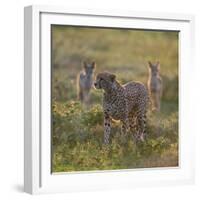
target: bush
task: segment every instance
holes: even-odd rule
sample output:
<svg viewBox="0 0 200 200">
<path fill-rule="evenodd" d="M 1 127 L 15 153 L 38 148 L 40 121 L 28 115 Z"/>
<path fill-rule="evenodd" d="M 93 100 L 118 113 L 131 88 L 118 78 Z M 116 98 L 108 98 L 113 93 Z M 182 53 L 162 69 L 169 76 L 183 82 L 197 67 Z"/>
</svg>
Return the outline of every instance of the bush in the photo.
<svg viewBox="0 0 200 200">
<path fill-rule="evenodd" d="M 98 104 L 86 109 L 79 102 L 73 101 L 69 101 L 65 103 L 59 103 L 54 101 L 52 106 L 53 112 L 53 153 L 52 157 L 53 161 L 53 172 L 68 171 L 97 170 L 137 168 L 138 167 L 156 167 L 165 165 L 170 166 L 177 165 L 178 155 L 176 152 L 178 151 L 178 128 L 177 113 L 173 113 L 166 118 L 166 116 L 162 117 L 160 114 L 156 115 L 148 114 L 148 124 L 147 129 L 148 135 L 147 140 L 143 143 L 135 144 L 130 134 L 124 141 L 124 136 L 119 137 L 120 125 L 117 121 L 113 123 L 112 136 L 111 142 L 109 146 L 104 146 L 102 141 L 103 137 L 103 118 L 102 107 Z M 166 159 L 167 152 L 171 152 L 172 159 Z M 160 163 L 156 161 L 160 159 Z"/>
</svg>

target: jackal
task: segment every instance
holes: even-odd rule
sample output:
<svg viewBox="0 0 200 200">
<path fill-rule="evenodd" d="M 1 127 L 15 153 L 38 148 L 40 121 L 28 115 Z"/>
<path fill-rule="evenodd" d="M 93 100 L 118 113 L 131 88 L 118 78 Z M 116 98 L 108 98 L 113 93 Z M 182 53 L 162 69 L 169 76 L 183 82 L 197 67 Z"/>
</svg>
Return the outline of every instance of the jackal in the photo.
<svg viewBox="0 0 200 200">
<path fill-rule="evenodd" d="M 77 80 L 78 90 L 78 99 L 82 102 L 86 104 L 88 104 L 90 99 L 90 95 L 89 94 L 93 84 L 93 78 L 94 70 L 96 66 L 96 63 L 94 62 L 91 63 L 83 62 L 83 69 L 78 76 L 78 82 Z"/>
<path fill-rule="evenodd" d="M 160 104 L 162 93 L 162 86 L 163 88 L 162 78 L 160 76 L 160 64 L 161 63 L 157 62 L 154 64 L 152 64 L 149 60 L 148 64 L 149 68 L 149 75 L 148 84 L 147 82 L 152 105 L 152 109 L 158 111 L 160 111 Z"/>
</svg>

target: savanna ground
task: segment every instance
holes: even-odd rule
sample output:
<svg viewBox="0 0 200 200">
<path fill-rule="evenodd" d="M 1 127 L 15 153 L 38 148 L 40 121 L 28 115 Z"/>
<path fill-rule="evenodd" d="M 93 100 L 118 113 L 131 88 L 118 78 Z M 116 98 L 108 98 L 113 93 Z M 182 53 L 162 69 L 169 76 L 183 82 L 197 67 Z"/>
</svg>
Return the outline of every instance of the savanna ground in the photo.
<svg viewBox="0 0 200 200">
<path fill-rule="evenodd" d="M 62 172 L 92 170 L 127 169 L 136 168 L 163 167 L 178 166 L 178 32 L 172 32 L 150 31 L 139 30 L 105 29 L 58 26 L 53 25 L 52 28 L 52 172 Z M 113 123 L 110 146 L 105 147 L 103 144 L 103 124 L 102 101 L 102 91 L 92 89 L 91 94 L 91 103 L 88 109 L 77 100 L 77 86 L 76 82 L 77 76 L 82 68 L 81 62 L 85 60 L 94 61 L 97 63 L 95 74 L 105 70 L 116 74 L 120 83 L 126 83 L 133 80 L 140 81 L 146 84 L 148 77 L 148 71 L 147 60 L 154 62 L 159 60 L 161 64 L 161 74 L 163 81 L 163 93 L 160 113 L 152 113 L 149 109 L 148 113 L 147 130 L 148 136 L 145 142 L 137 145 L 129 138 L 125 140 L 116 133 L 120 131 L 120 122 Z"/>
</svg>

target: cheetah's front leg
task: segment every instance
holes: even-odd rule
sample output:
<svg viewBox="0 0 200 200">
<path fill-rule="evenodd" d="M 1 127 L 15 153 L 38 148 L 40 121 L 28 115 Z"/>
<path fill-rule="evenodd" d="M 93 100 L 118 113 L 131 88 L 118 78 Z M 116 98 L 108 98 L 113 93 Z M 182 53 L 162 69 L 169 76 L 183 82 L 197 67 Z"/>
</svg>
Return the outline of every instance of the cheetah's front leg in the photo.
<svg viewBox="0 0 200 200">
<path fill-rule="evenodd" d="M 111 120 L 108 114 L 106 113 L 104 113 L 104 144 L 107 144 L 105 145 L 109 144 L 109 139 L 111 131 Z"/>
</svg>

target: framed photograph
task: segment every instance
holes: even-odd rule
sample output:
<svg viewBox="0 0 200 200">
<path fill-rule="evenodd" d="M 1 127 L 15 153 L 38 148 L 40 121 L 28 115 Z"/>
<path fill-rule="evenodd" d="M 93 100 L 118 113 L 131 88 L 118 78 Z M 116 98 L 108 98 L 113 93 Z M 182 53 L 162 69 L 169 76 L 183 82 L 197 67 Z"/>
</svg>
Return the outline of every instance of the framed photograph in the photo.
<svg viewBox="0 0 200 200">
<path fill-rule="evenodd" d="M 131 188 L 145 186 L 155 186 L 194 183 L 194 137 L 191 102 L 194 67 L 193 59 L 194 49 L 194 17 L 190 15 L 143 12 L 99 10 L 65 8 L 52 6 L 30 6 L 25 8 L 25 99 L 24 180 L 25 192 L 34 194 L 39 193 L 82 191 L 106 189 Z"/>
</svg>

